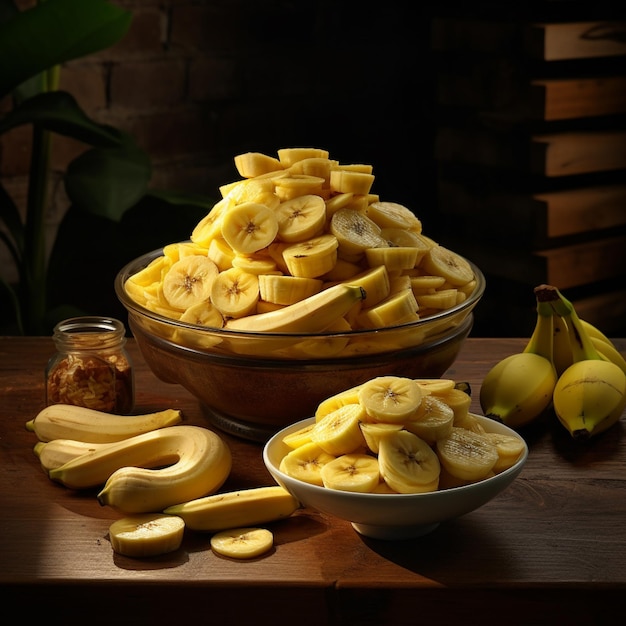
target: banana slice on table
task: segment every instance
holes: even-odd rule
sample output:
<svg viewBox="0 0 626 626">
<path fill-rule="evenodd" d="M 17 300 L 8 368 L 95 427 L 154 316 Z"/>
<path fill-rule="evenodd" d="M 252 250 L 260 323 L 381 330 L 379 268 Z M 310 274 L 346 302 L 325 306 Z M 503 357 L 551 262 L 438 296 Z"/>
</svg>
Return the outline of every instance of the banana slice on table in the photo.
<svg viewBox="0 0 626 626">
<path fill-rule="evenodd" d="M 414 379 L 396 376 L 381 376 L 373 378 L 361 385 L 358 394 L 359 402 L 365 413 L 366 417 L 361 421 L 377 421 L 387 423 L 402 423 L 415 417 L 421 405 L 423 394 L 420 386 Z"/>
<path fill-rule="evenodd" d="M 423 493 L 437 490 L 441 468 L 439 458 L 430 445 L 413 433 L 403 429 L 399 431 L 381 439 L 378 458 L 381 476 L 390 488 L 399 493 Z"/>
<path fill-rule="evenodd" d="M 275 212 L 267 206 L 252 202 L 248 202 L 228 208 L 221 220 L 221 235 L 236 253 L 249 254 L 258 251 L 272 243 L 278 232 L 278 220 Z"/>
<path fill-rule="evenodd" d="M 499 457 L 496 446 L 486 435 L 455 426 L 449 436 L 437 440 L 436 449 L 441 463 L 451 475 L 464 480 L 475 481 L 484 479 L 493 469 Z"/>
<path fill-rule="evenodd" d="M 323 486 L 323 482 L 320 473 L 323 466 L 337 457 L 324 451 L 316 442 L 310 442 L 302 445 L 288 452 L 279 464 L 280 471 L 296 479 L 318 486 Z"/>
<path fill-rule="evenodd" d="M 462 257 L 456 253 L 440 245 L 437 245 L 430 248 L 421 260 L 420 266 L 429 274 L 441 276 L 445 278 L 451 285 L 458 286 L 462 286 L 474 279 L 474 273 L 469 263 Z"/>
<path fill-rule="evenodd" d="M 210 540 L 210 544 L 213 551 L 220 555 L 235 559 L 251 559 L 262 555 L 270 551 L 274 544 L 274 539 L 273 534 L 269 529 L 251 527 L 249 528 L 242 528 L 230 529 L 218 532 L 213 535 Z"/>
<path fill-rule="evenodd" d="M 306 194 L 281 203 L 275 211 L 278 222 L 278 238 L 283 241 L 290 242 L 296 242 L 309 239 L 323 231 L 326 218 L 326 205 L 322 197 L 318 195 Z"/>
<path fill-rule="evenodd" d="M 185 525 L 184 520 L 178 516 L 154 513 L 148 513 L 128 516 L 117 520 L 109 526 L 109 538 L 113 549 L 116 553 L 130 557 L 150 557 L 173 552 L 179 548 L 183 540 Z"/>
<path fill-rule="evenodd" d="M 171 307 L 184 311 L 193 305 L 203 301 L 210 297 L 212 286 L 219 273 L 217 265 L 207 257 L 192 255 L 183 258 L 173 264 L 163 278 L 163 295 Z"/>
<path fill-rule="evenodd" d="M 377 458 L 368 454 L 345 454 L 324 465 L 320 472 L 324 487 L 336 490 L 365 493 L 373 492 L 381 480 Z"/>
<path fill-rule="evenodd" d="M 325 274 L 333 268 L 337 259 L 338 242 L 335 236 L 327 233 L 307 240 L 291 244 L 283 249 L 282 255 L 289 272 L 293 276 L 316 278 Z"/>
<path fill-rule="evenodd" d="M 253 312 L 259 299 L 259 277 L 234 267 L 218 273 L 213 283 L 210 295 L 211 302 L 225 318 L 241 318 Z"/>
</svg>

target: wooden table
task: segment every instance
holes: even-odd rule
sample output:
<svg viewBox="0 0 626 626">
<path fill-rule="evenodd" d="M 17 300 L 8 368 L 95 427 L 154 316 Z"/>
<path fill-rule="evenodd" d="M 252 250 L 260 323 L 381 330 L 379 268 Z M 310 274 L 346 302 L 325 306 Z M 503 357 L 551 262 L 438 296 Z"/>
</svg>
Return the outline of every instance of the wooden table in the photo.
<svg viewBox="0 0 626 626">
<path fill-rule="evenodd" d="M 604 435 L 583 445 L 573 441 L 559 423 L 539 423 L 524 433 L 530 449 L 528 463 L 511 488 L 480 509 L 443 525 L 427 536 L 410 541 L 388 542 L 360 537 L 348 523 L 306 509 L 273 526 L 276 549 L 266 557 L 248 562 L 228 560 L 212 553 L 205 535 L 187 533 L 181 551 L 155 559 L 135 560 L 113 554 L 107 534 L 109 525 L 119 515 L 97 503 L 93 493 L 75 493 L 47 479 L 33 453 L 34 437 L 23 425 L 43 407 L 43 371 L 54 346 L 48 338 L 0 338 L 0 598 L 5 616 L 16 610 L 24 617 L 51 617 L 64 624 L 165 624 L 188 619 L 219 625 L 253 623 L 313 625 L 336 624 L 458 624 L 500 624 L 565 625 L 616 624 L 626 598 L 626 451 L 623 420 Z M 181 387 L 163 384 L 152 375 L 131 340 L 129 348 L 136 364 L 137 412 L 173 407 L 182 409 L 187 423 L 205 424 L 198 402 Z M 492 363 L 523 348 L 524 339 L 469 339 L 447 377 L 470 382 L 473 390 L 473 410 L 479 413 L 478 392 L 482 378 Z M 234 455 L 233 471 L 224 489 L 260 486 L 273 483 L 262 462 L 260 445 L 224 435 Z M 624 354 L 626 339 L 615 341 Z"/>
</svg>

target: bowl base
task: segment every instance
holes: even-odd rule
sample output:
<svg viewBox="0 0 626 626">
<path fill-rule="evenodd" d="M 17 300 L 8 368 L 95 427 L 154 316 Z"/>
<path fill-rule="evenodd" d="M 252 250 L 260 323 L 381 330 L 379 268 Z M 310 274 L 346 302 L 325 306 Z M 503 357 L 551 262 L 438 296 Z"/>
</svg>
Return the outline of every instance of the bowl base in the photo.
<svg viewBox="0 0 626 626">
<path fill-rule="evenodd" d="M 201 406 L 203 413 L 206 418 L 213 426 L 226 433 L 237 437 L 243 439 L 257 443 L 265 443 L 281 428 L 280 426 L 270 427 L 265 427 L 255 424 L 234 418 L 214 410 L 203 404 Z"/>
<path fill-rule="evenodd" d="M 360 534 L 366 537 L 370 538 L 386 540 L 400 540 L 417 538 L 426 535 L 433 531 L 439 526 L 439 522 L 434 523 L 405 527 L 381 526 L 355 523 L 351 523 L 352 527 Z"/>
</svg>

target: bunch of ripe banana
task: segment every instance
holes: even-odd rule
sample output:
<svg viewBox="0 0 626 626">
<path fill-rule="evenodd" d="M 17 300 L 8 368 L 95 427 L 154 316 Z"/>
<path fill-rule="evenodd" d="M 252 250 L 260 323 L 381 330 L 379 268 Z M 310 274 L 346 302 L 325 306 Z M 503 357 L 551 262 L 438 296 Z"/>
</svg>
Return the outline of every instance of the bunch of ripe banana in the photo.
<svg viewBox="0 0 626 626">
<path fill-rule="evenodd" d="M 126 294 L 142 306 L 168 318 L 209 328 L 268 333 L 337 333 L 335 340 L 309 342 L 295 346 L 289 354 L 297 357 L 345 355 L 377 349 L 376 344 L 365 346 L 340 334 L 355 329 L 372 329 L 408 323 L 452 307 L 464 301 L 477 287 L 473 268 L 464 258 L 423 235 L 421 221 L 405 205 L 383 201 L 370 191 L 374 178 L 372 165 L 344 164 L 330 158 L 328 151 L 315 148 L 286 148 L 278 151 L 278 158 L 259 153 L 248 153 L 235 156 L 235 164 L 242 179 L 220 187 L 222 197 L 192 231 L 190 241 L 165 245 L 162 255 L 126 280 Z M 291 344 L 259 342 L 229 344 L 228 339 L 201 337 L 181 329 L 177 339 L 204 347 L 259 353 Z M 422 341 L 414 332 L 409 339 Z"/>
<path fill-rule="evenodd" d="M 626 405 L 626 360 L 607 337 L 593 325 L 579 318 L 572 303 L 563 296 L 557 288 L 549 285 L 539 285 L 535 290 L 537 305 L 537 319 L 535 329 L 524 351 L 507 357 L 493 367 L 484 378 L 480 393 L 480 403 L 485 415 L 515 428 L 528 424 L 553 410 L 559 420 L 574 439 L 586 439 L 606 430 L 619 420 Z"/>
<path fill-rule="evenodd" d="M 232 460 L 229 447 L 216 433 L 203 427 L 183 424 L 181 411 L 172 409 L 132 416 L 120 416 L 72 405 L 56 404 L 42 409 L 25 427 L 37 435 L 34 451 L 49 478 L 75 490 L 98 488 L 97 500 L 103 506 L 109 506 L 124 515 L 110 527 L 109 534 L 114 551 L 130 556 L 148 556 L 172 551 L 180 547 L 185 527 L 231 533 L 214 538 L 217 552 L 240 558 L 254 556 L 268 549 L 266 532 L 258 532 L 248 526 L 276 520 L 291 515 L 300 504 L 281 487 L 261 487 L 243 492 L 216 493 L 230 475 Z M 246 526 L 245 539 L 240 532 L 239 525 Z"/>
<path fill-rule="evenodd" d="M 279 469 L 285 474 L 311 484 L 331 489 L 368 493 L 424 493 L 476 482 L 503 471 L 516 463 L 524 451 L 525 445 L 521 437 L 487 431 L 469 410 L 471 398 L 450 379 L 413 379 L 396 376 L 381 376 L 328 398 L 319 404 L 313 422 L 285 436 L 283 440 L 289 450 L 280 462 Z"/>
</svg>

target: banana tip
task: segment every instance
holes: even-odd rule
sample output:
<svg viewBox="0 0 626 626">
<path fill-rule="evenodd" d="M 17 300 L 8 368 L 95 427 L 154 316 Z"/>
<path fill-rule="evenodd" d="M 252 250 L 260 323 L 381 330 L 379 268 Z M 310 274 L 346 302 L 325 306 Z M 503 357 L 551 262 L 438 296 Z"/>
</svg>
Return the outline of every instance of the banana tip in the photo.
<svg viewBox="0 0 626 626">
<path fill-rule="evenodd" d="M 35 430 L 35 426 L 34 419 L 33 419 L 26 422 L 25 426 L 27 431 L 34 432 Z"/>
</svg>

